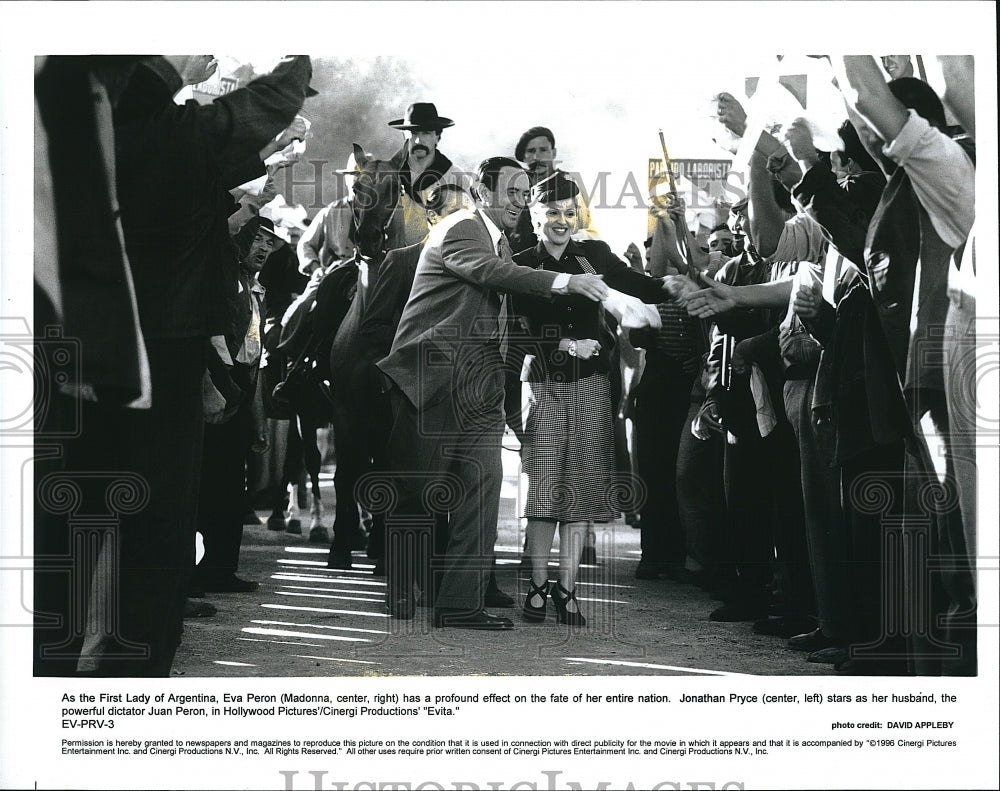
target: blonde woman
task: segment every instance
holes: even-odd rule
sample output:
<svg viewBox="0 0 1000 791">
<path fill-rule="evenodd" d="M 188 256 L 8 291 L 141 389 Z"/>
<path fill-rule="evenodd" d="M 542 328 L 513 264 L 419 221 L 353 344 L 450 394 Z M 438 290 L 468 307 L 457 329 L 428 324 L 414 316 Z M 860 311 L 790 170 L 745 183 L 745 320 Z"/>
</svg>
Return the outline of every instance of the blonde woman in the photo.
<svg viewBox="0 0 1000 791">
<path fill-rule="evenodd" d="M 551 593 L 560 624 L 586 625 L 574 592 L 588 521 L 609 522 L 620 516 L 612 495 L 615 471 L 609 360 L 613 341 L 600 304 L 568 294 L 546 300 L 530 297 L 513 296 L 514 312 L 521 318 L 534 359 L 530 378 L 534 404 L 526 424 L 523 463 L 529 482 L 525 516 L 527 523 L 527 551 L 532 563 L 531 587 L 522 609 L 525 620 L 538 622 L 545 621 L 547 596 Z M 605 243 L 592 240 L 578 241 L 571 238 L 578 228 L 578 186 L 558 172 L 533 187 L 531 217 L 539 243 L 515 256 L 518 265 L 559 273 L 601 275 L 608 286 L 653 304 L 668 299 L 664 281 L 639 274 L 614 255 Z M 557 526 L 560 532 L 559 580 L 550 588 L 547 563 Z"/>
</svg>

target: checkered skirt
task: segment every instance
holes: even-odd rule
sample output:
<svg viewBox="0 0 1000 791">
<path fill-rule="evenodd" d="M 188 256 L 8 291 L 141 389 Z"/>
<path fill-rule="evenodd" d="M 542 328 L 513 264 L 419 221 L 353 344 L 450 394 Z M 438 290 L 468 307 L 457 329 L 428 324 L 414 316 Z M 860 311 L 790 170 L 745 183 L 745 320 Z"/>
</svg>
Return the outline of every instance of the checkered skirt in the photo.
<svg viewBox="0 0 1000 791">
<path fill-rule="evenodd" d="M 536 399 L 527 420 L 527 434 L 530 439 L 525 443 L 522 461 L 529 483 L 524 517 L 565 521 L 613 521 L 621 515 L 614 505 L 615 462 L 610 384 L 606 374 L 596 373 L 575 381 L 561 382 L 548 379 L 531 385 Z"/>
</svg>

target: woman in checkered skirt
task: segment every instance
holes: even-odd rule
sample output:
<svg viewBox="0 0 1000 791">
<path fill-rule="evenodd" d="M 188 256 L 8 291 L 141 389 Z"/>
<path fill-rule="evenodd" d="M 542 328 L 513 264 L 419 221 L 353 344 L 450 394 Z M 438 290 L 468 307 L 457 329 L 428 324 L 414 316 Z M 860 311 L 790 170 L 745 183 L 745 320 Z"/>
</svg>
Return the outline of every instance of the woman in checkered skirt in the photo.
<svg viewBox="0 0 1000 791">
<path fill-rule="evenodd" d="M 523 465 L 529 481 L 527 504 L 527 550 L 532 562 L 531 586 L 522 610 L 526 621 L 544 621 L 550 591 L 560 624 L 585 625 L 575 595 L 575 584 L 588 521 L 612 521 L 619 516 L 613 497 L 615 472 L 609 357 L 614 340 L 606 325 L 601 304 L 569 294 L 548 300 L 512 295 L 513 312 L 519 317 L 527 372 L 534 400 L 523 436 Z M 640 275 L 615 256 L 604 242 L 590 240 L 578 241 L 571 238 L 578 226 L 577 185 L 558 172 L 533 187 L 531 217 L 539 242 L 513 258 L 520 265 L 571 275 L 589 273 L 602 275 L 607 285 L 652 304 L 666 300 L 664 281 Z M 559 580 L 550 590 L 547 564 L 557 525 L 560 531 Z"/>
</svg>

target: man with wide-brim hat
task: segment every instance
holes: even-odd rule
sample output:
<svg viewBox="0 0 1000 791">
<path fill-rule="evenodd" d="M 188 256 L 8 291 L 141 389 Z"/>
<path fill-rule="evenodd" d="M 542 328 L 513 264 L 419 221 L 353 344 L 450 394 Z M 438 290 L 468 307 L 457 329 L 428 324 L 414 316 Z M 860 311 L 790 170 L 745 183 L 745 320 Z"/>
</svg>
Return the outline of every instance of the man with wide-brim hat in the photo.
<svg viewBox="0 0 1000 791">
<path fill-rule="evenodd" d="M 346 189 L 345 196 L 332 202 L 318 212 L 300 239 L 297 248 L 300 272 L 309 275 L 318 270 L 325 270 L 355 256 L 355 245 L 350 239 L 353 214 L 352 204 L 354 184 L 360 168 L 357 154 L 352 152 L 347 161 L 345 168 L 332 170 L 336 174 L 344 178 Z M 370 155 L 364 153 L 361 160 L 367 160 Z"/>
<path fill-rule="evenodd" d="M 423 203 L 427 193 L 432 187 L 450 183 L 469 188 L 450 159 L 438 149 L 442 131 L 455 125 L 452 119 L 439 115 L 436 106 L 430 102 L 416 102 L 407 107 L 404 117 L 388 122 L 388 126 L 403 131 L 404 145 L 390 160 L 399 172 L 401 185 L 399 205 L 389 225 L 386 246 L 388 250 L 410 245 L 422 240 L 426 233 L 426 216 Z"/>
</svg>

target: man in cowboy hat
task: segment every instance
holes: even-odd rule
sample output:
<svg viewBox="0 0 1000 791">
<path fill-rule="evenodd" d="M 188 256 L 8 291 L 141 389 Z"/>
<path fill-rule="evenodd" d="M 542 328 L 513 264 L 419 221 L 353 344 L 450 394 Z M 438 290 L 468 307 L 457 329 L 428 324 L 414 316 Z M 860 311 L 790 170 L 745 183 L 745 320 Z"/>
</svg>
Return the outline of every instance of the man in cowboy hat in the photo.
<svg viewBox="0 0 1000 791">
<path fill-rule="evenodd" d="M 355 153 L 351 152 L 345 168 L 333 170 L 337 174 L 343 176 L 346 188 L 345 196 L 334 201 L 319 211 L 299 240 L 297 250 L 299 261 L 299 271 L 310 277 L 317 270 L 326 271 L 332 265 L 355 256 L 355 246 L 349 235 L 352 223 L 353 210 L 352 205 L 354 185 L 359 168 Z"/>
<path fill-rule="evenodd" d="M 456 167 L 438 148 L 443 129 L 454 126 L 453 120 L 439 115 L 433 102 L 416 102 L 408 107 L 404 117 L 388 122 L 388 126 L 404 131 L 404 145 L 390 160 L 398 171 L 401 185 L 399 204 L 387 230 L 386 251 L 414 244 L 422 240 L 427 232 L 424 198 L 431 187 L 449 183 L 467 187 Z"/>
</svg>

